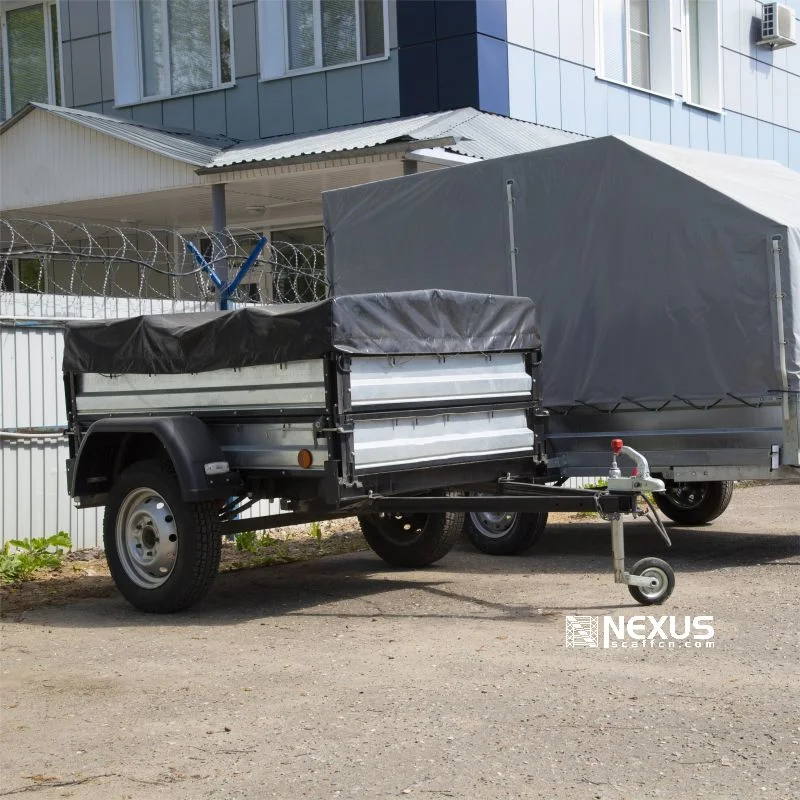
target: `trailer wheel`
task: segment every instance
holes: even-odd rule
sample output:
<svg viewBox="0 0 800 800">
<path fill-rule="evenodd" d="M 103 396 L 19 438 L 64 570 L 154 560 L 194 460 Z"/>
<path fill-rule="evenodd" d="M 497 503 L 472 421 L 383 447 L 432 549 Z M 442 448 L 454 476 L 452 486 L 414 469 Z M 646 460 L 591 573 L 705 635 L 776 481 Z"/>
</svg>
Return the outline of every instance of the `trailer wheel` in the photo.
<svg viewBox="0 0 800 800">
<path fill-rule="evenodd" d="M 544 533 L 548 517 L 547 512 L 535 513 L 491 512 L 471 512 L 466 515 L 466 533 L 471 542 L 478 550 L 491 555 L 515 555 L 524 553 L 536 544 Z"/>
<path fill-rule="evenodd" d="M 720 516 L 731 502 L 734 486 L 733 481 L 695 482 L 686 483 L 666 481 L 666 491 L 654 493 L 654 499 L 658 507 L 665 515 L 676 523 L 689 526 L 706 524 Z"/>
<path fill-rule="evenodd" d="M 464 513 L 426 513 L 405 514 L 397 513 L 383 513 L 358 517 L 364 537 L 372 550 L 391 566 L 415 568 L 426 566 L 439 560 L 449 552 L 457 540 L 464 527 Z"/>
<path fill-rule="evenodd" d="M 121 474 L 109 493 L 104 519 L 104 546 L 112 578 L 123 596 L 136 608 L 149 613 L 170 613 L 185 609 L 203 597 L 212 585 L 220 561 L 221 537 L 218 506 L 212 502 L 188 503 L 183 501 L 176 476 L 165 464 L 155 461 L 142 461 L 132 465 Z"/>
<path fill-rule="evenodd" d="M 672 593 L 675 585 L 675 578 L 674 571 L 668 563 L 658 558 L 643 558 L 632 567 L 630 574 L 654 578 L 658 582 L 654 588 L 648 588 L 630 585 L 628 586 L 630 593 L 637 602 L 644 605 L 662 604 Z"/>
</svg>

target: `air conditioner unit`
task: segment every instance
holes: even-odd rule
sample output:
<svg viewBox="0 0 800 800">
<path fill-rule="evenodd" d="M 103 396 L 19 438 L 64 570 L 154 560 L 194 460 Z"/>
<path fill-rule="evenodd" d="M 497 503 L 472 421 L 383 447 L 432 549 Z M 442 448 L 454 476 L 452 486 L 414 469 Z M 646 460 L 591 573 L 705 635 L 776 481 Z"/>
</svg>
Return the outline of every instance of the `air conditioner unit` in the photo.
<svg viewBox="0 0 800 800">
<path fill-rule="evenodd" d="M 768 47 L 773 50 L 797 44 L 796 23 L 793 9 L 785 4 L 775 3 L 764 3 L 761 24 L 761 37 L 757 42 L 757 46 Z"/>
</svg>

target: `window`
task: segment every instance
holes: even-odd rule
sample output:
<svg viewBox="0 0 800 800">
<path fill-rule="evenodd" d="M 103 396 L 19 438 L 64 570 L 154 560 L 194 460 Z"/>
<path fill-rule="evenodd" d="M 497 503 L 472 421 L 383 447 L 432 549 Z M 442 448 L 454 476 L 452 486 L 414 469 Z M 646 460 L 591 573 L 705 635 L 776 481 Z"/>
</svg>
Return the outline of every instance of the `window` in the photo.
<svg viewBox="0 0 800 800">
<path fill-rule="evenodd" d="M 15 292 L 37 294 L 43 292 L 45 279 L 43 267 L 39 260 L 34 258 L 22 258 L 0 262 L 0 291 L 7 292 Z"/>
<path fill-rule="evenodd" d="M 720 72 L 721 68 L 721 53 L 719 7 L 717 0 L 685 0 L 684 11 L 685 83 L 685 98 L 687 102 L 715 110 L 721 110 L 722 101 Z"/>
<path fill-rule="evenodd" d="M 37 3 L 25 5 L 17 4 L 2 10 L 2 34 L 0 38 L 0 118 L 7 118 L 18 112 L 29 102 L 38 102 L 60 104 L 61 100 L 58 17 L 55 3 Z"/>
<path fill-rule="evenodd" d="M 233 81 L 232 22 L 231 0 L 116 0 L 112 4 L 112 34 L 114 58 L 115 100 L 117 105 L 126 105 L 161 98 L 189 94 L 231 85 Z"/>
<path fill-rule="evenodd" d="M 262 77 L 266 79 L 299 72 L 317 71 L 387 57 L 387 0 L 259 0 L 261 41 L 267 44 L 261 49 Z"/>
<path fill-rule="evenodd" d="M 671 30 L 670 3 L 663 0 L 597 0 L 597 21 L 598 47 L 597 74 L 600 78 L 625 84 L 656 93 L 672 96 Z"/>
</svg>

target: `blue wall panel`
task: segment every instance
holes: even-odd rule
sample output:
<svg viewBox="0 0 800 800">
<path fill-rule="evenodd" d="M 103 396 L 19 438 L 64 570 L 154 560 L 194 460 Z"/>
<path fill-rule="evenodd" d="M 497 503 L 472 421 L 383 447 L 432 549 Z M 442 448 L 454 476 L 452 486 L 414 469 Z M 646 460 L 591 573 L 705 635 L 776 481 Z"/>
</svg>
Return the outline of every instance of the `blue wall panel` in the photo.
<svg viewBox="0 0 800 800">
<path fill-rule="evenodd" d="M 672 103 L 666 99 L 653 96 L 650 99 L 650 119 L 651 137 L 653 141 L 670 144 L 671 140 L 671 109 Z"/>
<path fill-rule="evenodd" d="M 716 114 L 707 114 L 708 136 L 708 147 L 711 152 L 725 153 L 725 129 L 722 115 Z"/>
<path fill-rule="evenodd" d="M 536 52 L 535 57 L 536 105 L 537 123 L 557 128 L 561 128 L 561 109 L 559 63 L 558 59 Z"/>
<path fill-rule="evenodd" d="M 396 6 L 397 10 L 397 29 L 398 47 L 402 48 L 413 45 L 436 41 L 436 7 L 434 2 L 420 2 L 416 0 L 397 0 Z"/>
<path fill-rule="evenodd" d="M 328 126 L 333 127 L 361 123 L 364 117 L 362 89 L 362 70 L 360 66 L 328 71 L 326 75 L 327 87 L 327 110 Z"/>
<path fill-rule="evenodd" d="M 97 35 L 99 32 L 99 17 L 97 0 L 81 0 L 77 2 L 72 1 L 69 5 L 70 25 L 71 38 L 76 39 Z"/>
<path fill-rule="evenodd" d="M 800 171 L 800 133 L 793 131 L 789 131 L 788 135 L 789 143 L 789 166 L 793 169 Z"/>
<path fill-rule="evenodd" d="M 101 62 L 99 37 L 95 37 L 73 40 L 71 44 L 72 72 L 74 104 L 80 106 L 102 102 Z"/>
<path fill-rule="evenodd" d="M 395 52 L 388 61 L 377 62 L 373 64 L 362 65 L 364 117 L 365 121 L 384 119 L 400 115 L 400 103 L 397 90 L 398 82 L 398 61 Z"/>
<path fill-rule="evenodd" d="M 724 116 L 725 146 L 725 152 L 734 155 L 742 155 L 742 136 L 741 115 L 729 112 Z"/>
<path fill-rule="evenodd" d="M 432 42 L 400 48 L 398 54 L 400 101 L 400 110 L 402 115 L 412 115 L 439 109 L 437 53 L 436 44 Z"/>
<path fill-rule="evenodd" d="M 772 159 L 774 155 L 774 126 L 769 123 L 759 120 L 757 124 L 758 154 L 758 158 Z"/>
<path fill-rule="evenodd" d="M 688 111 L 688 107 L 679 102 L 675 102 L 672 107 L 671 112 L 671 143 L 674 145 L 690 147 L 690 116 Z"/>
<path fill-rule="evenodd" d="M 789 166 L 789 131 L 785 128 L 776 126 L 773 128 L 774 144 L 774 159 L 785 166 Z"/>
<path fill-rule="evenodd" d="M 644 94 L 636 92 L 630 92 L 630 107 L 629 107 L 630 119 L 629 127 L 631 136 L 644 139 L 650 139 L 651 135 L 650 106 L 650 97 Z"/>
<path fill-rule="evenodd" d="M 772 82 L 773 70 L 771 66 L 767 64 L 756 62 L 757 113 L 758 118 L 763 121 L 773 122 L 773 93 Z"/>
<path fill-rule="evenodd" d="M 455 109 L 470 106 L 479 107 L 478 84 L 478 59 L 476 34 L 462 36 L 439 40 L 436 45 L 438 84 L 438 100 L 440 109 Z M 424 80 L 431 80 L 428 75 Z"/>
<path fill-rule="evenodd" d="M 742 156 L 753 157 L 758 157 L 758 142 L 757 121 L 751 117 L 741 116 L 742 152 Z"/>
<path fill-rule="evenodd" d="M 692 148 L 704 150 L 708 150 L 708 131 L 707 114 L 703 111 L 693 108 L 689 108 L 689 143 Z"/>
<path fill-rule="evenodd" d="M 163 123 L 166 127 L 190 130 L 194 129 L 194 105 L 192 97 L 183 97 L 169 100 L 164 102 L 162 106 Z"/>
<path fill-rule="evenodd" d="M 758 94 L 756 72 L 756 62 L 743 56 L 739 56 L 740 70 L 741 113 L 753 117 L 757 116 L 758 102 Z"/>
<path fill-rule="evenodd" d="M 321 130 L 327 127 L 327 108 L 326 81 L 324 73 L 315 73 L 292 78 L 292 105 L 295 133 L 308 132 Z"/>
<path fill-rule="evenodd" d="M 235 88 L 225 93 L 227 123 L 226 134 L 231 137 L 243 141 L 248 141 L 258 139 L 260 134 L 257 107 L 258 90 L 256 75 L 238 79 Z"/>
<path fill-rule="evenodd" d="M 525 48 L 509 44 L 508 49 L 509 71 L 509 112 L 512 117 L 531 122 L 536 122 L 535 91 L 535 57 L 533 51 Z"/>
<path fill-rule="evenodd" d="M 149 103 L 137 105 L 132 108 L 132 120 L 148 125 L 159 126 L 163 125 L 162 106 L 160 102 Z M 222 118 L 216 121 L 216 127 L 210 132 L 217 133 L 224 133 L 225 123 L 224 112 Z M 206 97 L 211 97 L 214 95 L 206 95 Z M 224 98 L 222 108 L 224 109 Z"/>
<path fill-rule="evenodd" d="M 586 133 L 586 127 L 584 73 L 584 67 L 562 60 L 560 64 L 560 93 L 562 129 L 581 134 Z"/>
<path fill-rule="evenodd" d="M 586 131 L 587 135 L 596 137 L 608 135 L 608 84 L 595 78 L 593 70 L 587 68 L 584 72 Z"/>
<path fill-rule="evenodd" d="M 508 46 L 506 42 L 478 33 L 477 38 L 479 108 L 485 111 L 505 115 L 509 115 L 509 73 Z"/>
<path fill-rule="evenodd" d="M 618 134 L 629 135 L 630 131 L 630 113 L 629 90 L 613 84 L 607 84 L 607 96 L 608 134 Z"/>
<path fill-rule="evenodd" d="M 292 88 L 291 79 L 284 79 L 259 83 L 258 92 L 260 137 L 268 137 L 293 133 L 292 101 Z"/>
<path fill-rule="evenodd" d="M 471 34 L 477 32 L 476 0 L 438 0 L 435 4 L 436 26 L 437 39 L 443 39 Z M 418 6 L 424 4 L 418 2 L 413 5 Z"/>
<path fill-rule="evenodd" d="M 477 32 L 503 40 L 507 39 L 507 23 L 506 4 L 505 0 L 476 0 L 476 22 Z"/>
</svg>

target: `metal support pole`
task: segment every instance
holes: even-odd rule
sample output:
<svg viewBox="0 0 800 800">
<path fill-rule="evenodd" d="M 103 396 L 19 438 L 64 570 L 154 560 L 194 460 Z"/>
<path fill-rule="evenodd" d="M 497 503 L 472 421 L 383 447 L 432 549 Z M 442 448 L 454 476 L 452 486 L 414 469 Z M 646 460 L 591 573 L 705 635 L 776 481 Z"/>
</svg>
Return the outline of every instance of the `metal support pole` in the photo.
<svg viewBox="0 0 800 800">
<path fill-rule="evenodd" d="M 212 228 L 216 241 L 215 243 L 225 247 L 225 232 L 227 227 L 226 212 L 225 183 L 212 184 Z M 228 269 L 227 258 L 223 257 L 218 261 L 214 261 L 213 266 L 214 270 L 224 285 L 228 284 Z"/>
<path fill-rule="evenodd" d="M 507 180 L 506 185 L 507 211 L 508 217 L 509 247 L 509 252 L 511 276 L 511 292 L 513 296 L 518 296 L 517 264 L 517 249 L 515 240 L 514 221 L 514 195 L 513 191 L 514 185 L 514 180 Z"/>
<path fill-rule="evenodd" d="M 624 524 L 620 514 L 614 514 L 611 519 L 612 551 L 614 570 L 614 578 L 616 583 L 625 583 L 625 561 L 624 538 Z"/>
</svg>

